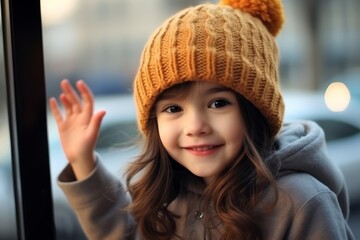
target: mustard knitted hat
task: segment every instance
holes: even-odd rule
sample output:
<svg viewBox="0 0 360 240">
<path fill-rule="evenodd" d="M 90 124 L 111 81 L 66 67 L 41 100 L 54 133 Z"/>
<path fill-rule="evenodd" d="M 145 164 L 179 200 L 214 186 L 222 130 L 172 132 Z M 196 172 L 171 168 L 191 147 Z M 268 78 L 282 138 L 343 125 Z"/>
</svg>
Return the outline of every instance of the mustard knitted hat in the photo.
<svg viewBox="0 0 360 240">
<path fill-rule="evenodd" d="M 283 122 L 284 105 L 279 86 L 279 76 L 278 72 L 279 62 L 278 49 L 274 38 L 280 30 L 284 20 L 283 9 L 280 0 L 223 0 L 218 4 L 203 4 L 182 10 L 167 20 L 155 31 L 146 44 L 142 54 L 139 68 L 134 81 L 134 95 L 137 107 L 138 125 L 143 134 L 147 137 L 150 113 L 158 95 L 173 85 L 188 81 L 207 81 L 221 84 L 238 92 L 258 108 L 268 122 L 273 135 L 277 134 Z"/>
</svg>

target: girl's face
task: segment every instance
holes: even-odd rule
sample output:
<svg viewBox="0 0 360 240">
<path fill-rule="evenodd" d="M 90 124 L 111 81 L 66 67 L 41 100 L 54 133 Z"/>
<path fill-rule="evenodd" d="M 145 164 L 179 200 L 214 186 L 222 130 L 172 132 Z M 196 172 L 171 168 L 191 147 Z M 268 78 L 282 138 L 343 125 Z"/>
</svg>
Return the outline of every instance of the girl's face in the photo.
<svg viewBox="0 0 360 240">
<path fill-rule="evenodd" d="M 186 168 L 195 175 L 204 178 L 205 182 L 216 176 L 230 164 L 238 155 L 242 147 L 244 132 L 244 126 L 238 101 L 235 93 L 219 84 L 204 82 L 191 83 L 190 91 L 188 94 L 180 93 L 177 87 L 172 88 L 161 95 L 156 104 L 156 114 L 160 138 L 166 150 L 173 159 Z"/>
</svg>

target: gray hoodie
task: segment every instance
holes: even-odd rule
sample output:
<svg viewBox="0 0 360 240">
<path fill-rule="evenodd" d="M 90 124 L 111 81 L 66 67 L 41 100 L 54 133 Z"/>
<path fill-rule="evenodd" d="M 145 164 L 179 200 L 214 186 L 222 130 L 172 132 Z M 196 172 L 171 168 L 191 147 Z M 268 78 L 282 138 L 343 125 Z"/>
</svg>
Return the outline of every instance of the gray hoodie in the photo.
<svg viewBox="0 0 360 240">
<path fill-rule="evenodd" d="M 277 179 L 279 190 L 279 198 L 273 211 L 269 212 L 258 212 L 256 222 L 258 223 L 264 239 L 268 240 L 285 239 L 310 239 L 315 240 L 326 239 L 330 240 L 349 239 L 354 239 L 346 221 L 349 213 L 348 198 L 343 177 L 340 171 L 328 160 L 323 132 L 314 122 L 295 122 L 284 125 L 276 140 L 277 151 L 266 160 L 270 163 L 275 162 L 280 163 L 279 175 Z M 129 203 L 129 198 L 118 178 L 112 176 L 98 159 L 96 168 L 89 177 L 81 181 L 76 181 L 72 170 L 68 165 L 59 176 L 58 183 L 66 195 L 80 222 L 85 233 L 89 239 L 143 239 L 136 231 L 136 226 L 131 215 L 120 210 Z M 223 228 L 222 223 L 215 220 L 213 226 L 204 227 L 201 214 L 212 214 L 207 212 L 199 214 L 198 203 L 200 195 L 195 183 L 185 197 L 179 197 L 169 204 L 168 209 L 181 217 L 176 219 L 177 227 L 177 234 L 185 239 L 219 239 Z M 273 195 L 269 192 L 265 196 L 260 205 L 272 199 Z"/>
</svg>

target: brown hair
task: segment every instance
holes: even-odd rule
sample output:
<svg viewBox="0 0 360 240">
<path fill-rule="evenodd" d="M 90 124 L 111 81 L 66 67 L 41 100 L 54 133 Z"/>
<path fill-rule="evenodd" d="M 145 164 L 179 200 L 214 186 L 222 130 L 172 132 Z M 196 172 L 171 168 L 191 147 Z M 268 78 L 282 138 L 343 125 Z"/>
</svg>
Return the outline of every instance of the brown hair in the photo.
<svg viewBox="0 0 360 240">
<path fill-rule="evenodd" d="M 261 239 L 261 234 L 254 219 L 255 209 L 259 203 L 260 195 L 266 188 L 270 187 L 275 192 L 274 205 L 277 199 L 277 189 L 274 177 L 277 168 L 270 169 L 264 160 L 271 152 L 272 140 L 270 127 L 259 111 L 247 100 L 239 94 L 234 92 L 238 99 L 246 128 L 243 148 L 237 159 L 206 187 L 204 194 L 205 207 L 213 205 L 216 213 L 222 222 L 225 230 L 221 239 Z M 183 179 L 183 175 L 191 174 L 188 170 L 179 164 L 168 155 L 160 140 L 156 118 L 153 110 L 147 128 L 150 132 L 144 139 L 143 151 L 127 170 L 127 186 L 132 197 L 132 202 L 129 209 L 135 218 L 142 236 L 146 239 L 169 239 L 175 236 L 176 228 L 175 215 L 167 209 L 167 205 L 177 197 L 183 189 L 179 179 Z M 175 87 L 181 92 L 188 94 L 193 84 L 188 82 Z"/>
</svg>

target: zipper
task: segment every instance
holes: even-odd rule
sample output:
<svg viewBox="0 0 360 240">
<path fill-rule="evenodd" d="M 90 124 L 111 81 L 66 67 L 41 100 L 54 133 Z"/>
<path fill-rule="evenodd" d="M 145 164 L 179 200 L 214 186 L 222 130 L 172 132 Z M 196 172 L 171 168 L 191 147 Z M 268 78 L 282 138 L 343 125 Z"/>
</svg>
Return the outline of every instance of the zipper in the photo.
<svg viewBox="0 0 360 240">
<path fill-rule="evenodd" d="M 206 229 L 205 227 L 204 232 L 204 240 L 209 240 L 209 235 L 207 230 Z"/>
</svg>

